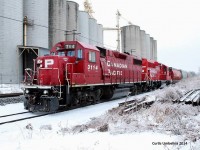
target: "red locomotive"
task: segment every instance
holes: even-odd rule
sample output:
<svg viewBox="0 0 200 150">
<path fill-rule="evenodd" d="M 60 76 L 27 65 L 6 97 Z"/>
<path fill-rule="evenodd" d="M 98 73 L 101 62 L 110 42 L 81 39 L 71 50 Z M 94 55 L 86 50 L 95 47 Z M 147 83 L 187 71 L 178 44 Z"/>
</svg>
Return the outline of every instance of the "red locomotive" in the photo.
<svg viewBox="0 0 200 150">
<path fill-rule="evenodd" d="M 122 88 L 128 88 L 131 93 L 136 93 L 139 91 L 149 90 L 151 88 L 157 88 L 161 86 L 162 82 L 171 82 L 171 80 L 181 80 L 181 71 L 170 68 L 155 61 L 151 61 L 144 58 L 142 59 L 127 53 L 123 53 L 89 45 L 76 41 L 64 41 L 56 44 L 50 51 L 50 55 L 39 57 L 34 61 L 34 70 L 26 69 L 25 80 L 26 85 L 24 92 L 25 97 L 24 104 L 25 108 L 31 111 L 57 111 L 61 106 L 67 107 L 73 105 L 79 105 L 87 103 L 94 103 L 102 99 L 108 99 L 112 98 L 115 91 Z"/>
</svg>

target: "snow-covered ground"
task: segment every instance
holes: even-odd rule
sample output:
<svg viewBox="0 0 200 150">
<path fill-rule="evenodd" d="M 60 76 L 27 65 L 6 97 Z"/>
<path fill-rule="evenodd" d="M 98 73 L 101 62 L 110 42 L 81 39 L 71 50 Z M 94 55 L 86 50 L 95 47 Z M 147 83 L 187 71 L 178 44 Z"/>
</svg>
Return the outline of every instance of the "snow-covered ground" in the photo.
<svg viewBox="0 0 200 150">
<path fill-rule="evenodd" d="M 22 89 L 23 85 L 21 84 L 0 84 L 0 94 L 15 93 L 21 93 L 24 91 Z"/>
<path fill-rule="evenodd" d="M 54 150 L 127 150 L 131 149 L 152 150 L 175 150 L 179 149 L 184 150 L 199 150 L 200 146 L 200 118 L 199 106 L 194 107 L 190 105 L 180 104 L 173 104 L 172 100 L 180 97 L 187 91 L 193 88 L 200 88 L 200 78 L 196 78 L 180 82 L 177 84 L 160 90 L 128 98 L 131 99 L 139 99 L 143 98 L 147 95 L 158 101 L 149 108 L 144 110 L 143 108 L 136 112 L 125 114 L 119 113 L 120 109 L 117 103 L 125 101 L 126 98 L 99 104 L 76 109 L 60 113 L 24 121 L 1 125 L 0 128 L 0 150 L 33 150 L 37 149 Z M 11 104 L 3 106 L 0 106 L 0 115 L 10 114 L 23 111 L 23 106 L 22 102 L 17 104 Z"/>
</svg>

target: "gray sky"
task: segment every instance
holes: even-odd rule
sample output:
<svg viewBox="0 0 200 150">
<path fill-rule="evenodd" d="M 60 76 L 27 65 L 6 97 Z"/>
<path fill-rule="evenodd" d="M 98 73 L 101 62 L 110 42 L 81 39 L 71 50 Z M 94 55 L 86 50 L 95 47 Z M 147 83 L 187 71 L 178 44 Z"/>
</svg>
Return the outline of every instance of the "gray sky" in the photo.
<svg viewBox="0 0 200 150">
<path fill-rule="evenodd" d="M 188 71 L 193 71 L 197 72 L 200 65 L 200 16 L 199 18 L 200 10 L 200 0 L 97 0 L 89 0 L 92 4 L 93 9 L 95 13 L 92 15 L 96 18 L 98 23 L 103 24 L 104 27 L 116 27 L 116 12 L 118 8 L 123 17 L 120 21 L 120 26 L 128 25 L 128 21 L 131 21 L 134 25 L 138 25 L 143 30 L 144 30 L 157 41 L 158 61 L 167 65 L 170 66 Z M 105 31 L 104 34 L 104 44 L 108 47 L 114 49 L 116 48 L 116 31 Z M 79 4 L 79 9 L 83 11 L 83 4 L 84 0 L 73 0 Z"/>
</svg>

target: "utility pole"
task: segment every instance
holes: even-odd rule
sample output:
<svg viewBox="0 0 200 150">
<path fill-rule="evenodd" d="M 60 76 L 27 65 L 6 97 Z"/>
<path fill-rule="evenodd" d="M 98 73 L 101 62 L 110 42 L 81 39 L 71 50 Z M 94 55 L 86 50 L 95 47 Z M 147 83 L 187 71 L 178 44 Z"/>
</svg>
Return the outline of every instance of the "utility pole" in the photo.
<svg viewBox="0 0 200 150">
<path fill-rule="evenodd" d="M 117 23 L 115 28 L 105 27 L 103 28 L 104 32 L 106 30 L 116 30 L 117 32 L 117 41 L 116 39 L 117 43 L 117 49 L 120 53 L 121 52 L 121 48 L 120 43 L 121 42 L 120 39 L 120 31 L 121 33 L 120 24 L 119 23 L 121 14 L 120 13 L 118 9 L 116 15 L 117 22 L 115 23 Z"/>
<path fill-rule="evenodd" d="M 117 26 L 116 24 L 117 30 L 117 50 L 121 52 L 120 41 L 121 43 L 120 38 L 120 26 L 119 22 L 121 14 L 120 13 L 118 9 L 117 11 L 117 15 L 116 13 L 117 21 Z"/>
</svg>

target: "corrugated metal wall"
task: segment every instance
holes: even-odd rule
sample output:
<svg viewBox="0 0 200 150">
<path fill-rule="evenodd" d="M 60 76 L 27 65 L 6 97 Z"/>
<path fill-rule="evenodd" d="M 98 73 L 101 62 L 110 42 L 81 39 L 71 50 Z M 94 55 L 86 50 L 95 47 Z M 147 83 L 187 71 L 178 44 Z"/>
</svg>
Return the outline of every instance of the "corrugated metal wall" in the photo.
<svg viewBox="0 0 200 150">
<path fill-rule="evenodd" d="M 96 46 L 98 42 L 97 43 L 98 39 L 97 37 L 98 31 L 98 27 L 97 29 L 98 24 L 97 26 L 97 20 L 93 18 L 89 18 L 89 44 Z"/>
<path fill-rule="evenodd" d="M 102 47 L 103 47 L 103 25 L 102 24 L 98 24 L 97 29 L 97 42 L 98 40 L 97 46 Z"/>
<path fill-rule="evenodd" d="M 65 39 L 65 34 L 67 23 L 67 15 L 66 4 L 66 0 L 49 0 L 49 48 L 53 47 L 55 44 L 61 41 L 64 41 Z"/>
<path fill-rule="evenodd" d="M 27 46 L 36 46 L 46 48 L 48 48 L 48 11 L 49 13 L 48 4 L 48 0 L 24 0 L 23 3 L 24 3 L 23 7 L 24 11 L 23 10 L 23 15 L 28 17 L 29 20 L 33 22 L 33 25 L 28 25 L 27 36 Z"/>
<path fill-rule="evenodd" d="M 122 46 L 122 51 L 126 52 L 130 52 L 128 53 L 135 55 L 139 57 L 141 57 L 141 44 L 140 39 L 141 41 L 140 36 L 140 28 L 139 26 L 131 25 L 129 26 L 125 26 L 121 28 L 121 32 Z"/>
<path fill-rule="evenodd" d="M 147 51 L 146 55 L 147 53 L 146 57 L 147 59 L 151 59 L 150 46 L 150 35 L 148 34 L 146 34 L 146 53 Z"/>
<path fill-rule="evenodd" d="M 141 30 L 140 33 L 140 37 L 141 41 L 140 39 L 141 43 L 140 41 L 141 47 L 141 56 L 145 58 L 147 57 L 146 50 L 146 41 L 145 43 L 146 39 L 145 34 L 146 34 L 144 30 Z"/>
<path fill-rule="evenodd" d="M 81 34 L 77 36 L 77 38 L 78 40 L 87 44 L 89 44 L 89 16 L 87 12 L 83 11 L 79 11 L 78 20 L 78 33 L 79 33 Z"/>
<path fill-rule="evenodd" d="M 137 56 L 146 58 L 148 59 L 157 60 L 157 41 L 156 43 L 153 37 L 152 37 L 144 31 L 145 30 L 140 30 L 140 27 L 135 25 L 131 25 L 127 26 L 121 27 L 121 35 L 122 51 L 125 52 L 129 52 L 129 53 Z"/>
<path fill-rule="evenodd" d="M 3 83 L 18 83 L 19 81 L 19 68 L 15 65 L 20 63 L 18 57 L 18 52 L 17 45 L 22 45 L 23 29 L 23 1 L 21 0 L 1 0 L 0 9 L 0 20 L 0 60 L 1 58 L 0 67 L 0 84 Z"/>
<path fill-rule="evenodd" d="M 75 2 L 71 1 L 67 1 L 66 3 L 66 7 L 67 11 L 66 9 L 67 16 L 66 14 L 67 19 L 66 22 L 67 20 L 66 30 L 69 31 L 66 36 L 66 40 L 70 41 L 72 40 L 76 40 L 76 35 L 72 33 L 74 32 L 77 32 L 78 26 L 78 17 L 79 5 Z"/>
</svg>

